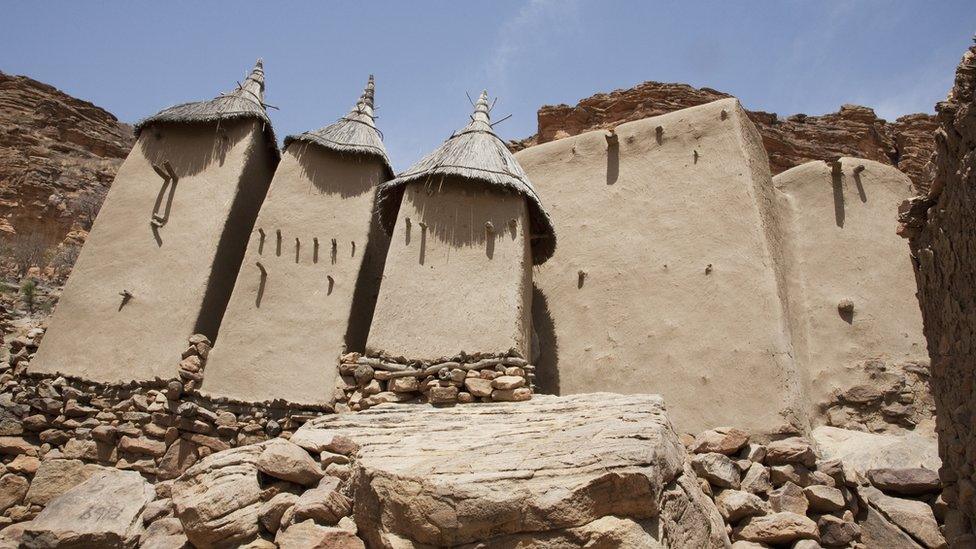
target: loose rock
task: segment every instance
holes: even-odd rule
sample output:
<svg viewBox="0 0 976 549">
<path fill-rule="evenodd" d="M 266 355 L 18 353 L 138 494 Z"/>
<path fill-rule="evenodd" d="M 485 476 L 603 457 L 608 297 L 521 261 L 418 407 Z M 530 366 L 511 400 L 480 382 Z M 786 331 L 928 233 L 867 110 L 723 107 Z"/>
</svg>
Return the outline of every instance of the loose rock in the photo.
<svg viewBox="0 0 976 549">
<path fill-rule="evenodd" d="M 727 456 L 717 453 L 708 453 L 695 455 L 691 463 L 696 474 L 713 485 L 718 487 L 738 489 L 740 484 L 740 477 L 738 469 L 732 461 Z"/>
<path fill-rule="evenodd" d="M 711 453 L 713 452 L 731 456 L 736 454 L 749 440 L 749 436 L 742 430 L 730 427 L 720 427 L 715 429 L 705 431 L 696 438 L 693 446 L 692 451 L 696 453 Z"/>
<path fill-rule="evenodd" d="M 257 460 L 257 466 L 260 471 L 270 476 L 305 486 L 313 486 L 322 478 L 323 474 L 319 465 L 304 449 L 290 442 L 277 439 L 268 444 Z"/>
<path fill-rule="evenodd" d="M 816 523 L 804 516 L 788 512 L 780 512 L 760 517 L 752 517 L 745 519 L 739 527 L 735 529 L 735 538 L 754 542 L 772 544 L 781 544 L 788 543 L 801 539 L 819 540 L 819 531 Z"/>
</svg>

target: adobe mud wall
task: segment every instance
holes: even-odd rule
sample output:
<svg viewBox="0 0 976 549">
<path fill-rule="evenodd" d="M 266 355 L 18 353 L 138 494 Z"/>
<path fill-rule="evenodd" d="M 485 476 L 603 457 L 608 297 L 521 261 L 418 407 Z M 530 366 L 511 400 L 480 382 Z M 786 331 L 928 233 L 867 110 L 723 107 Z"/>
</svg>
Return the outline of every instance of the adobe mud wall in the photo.
<svg viewBox="0 0 976 549">
<path fill-rule="evenodd" d="M 218 127 L 208 124 L 182 125 L 157 124 L 144 131 L 120 169 L 54 314 L 44 345 L 31 364 L 31 373 L 62 373 L 96 381 L 142 380 L 171 377 L 185 340 L 199 325 L 214 329 L 230 290 L 226 271 L 236 269 L 258 205 L 263 198 L 276 163 L 259 121 L 225 121 Z"/>
<path fill-rule="evenodd" d="M 547 205 L 561 240 L 555 256 L 534 272 L 534 327 L 541 352 L 536 369 L 540 391 L 567 394 L 598 391 L 663 394 L 678 430 L 691 431 L 733 423 L 757 432 L 796 431 L 806 425 L 799 378 L 793 360 L 779 264 L 782 235 L 773 210 L 772 186 L 765 153 L 756 130 L 736 100 L 730 99 L 618 126 L 614 137 L 592 132 L 526 149 L 516 155 Z"/>
<path fill-rule="evenodd" d="M 884 421 L 912 427 L 920 418 L 911 407 L 916 400 L 897 379 L 902 370 L 923 376 L 927 359 L 917 305 L 912 297 L 915 288 L 910 259 L 904 252 L 904 242 L 896 235 L 892 214 L 912 192 L 912 180 L 895 168 L 866 159 L 842 158 L 833 163 L 814 161 L 791 169 L 772 178 L 786 232 L 786 265 L 791 313 L 797 321 L 792 338 L 799 370 L 804 373 L 810 413 L 815 421 L 848 428 L 849 414 L 868 405 L 877 405 L 883 417 L 859 426 L 868 430 L 885 429 Z"/>
<path fill-rule="evenodd" d="M 217 343 L 209 359 L 203 389 L 209 393 L 248 401 L 281 398 L 292 402 L 323 403 L 331 399 L 338 357 L 345 352 L 351 316 L 370 316 L 372 307 L 353 310 L 353 301 L 368 245 L 375 187 L 386 178 L 386 169 L 380 160 L 340 154 L 298 140 L 289 146 L 278 168 L 254 228 Z M 375 253 L 383 255 L 388 240 L 373 232 Z"/>
<path fill-rule="evenodd" d="M 366 347 L 366 354 L 430 360 L 453 356 L 460 352 L 505 353 L 514 348 L 522 358 L 528 358 L 530 330 L 531 268 L 527 207 L 522 196 L 491 190 L 479 182 L 446 180 L 409 184 L 405 190 L 391 240 L 384 274 Z"/>
</svg>

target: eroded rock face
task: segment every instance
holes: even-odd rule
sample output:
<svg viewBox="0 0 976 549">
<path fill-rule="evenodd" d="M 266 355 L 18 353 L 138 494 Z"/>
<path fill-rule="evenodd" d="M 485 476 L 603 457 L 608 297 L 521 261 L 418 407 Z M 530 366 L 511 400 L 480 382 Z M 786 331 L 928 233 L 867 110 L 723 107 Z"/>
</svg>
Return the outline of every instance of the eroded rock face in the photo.
<svg viewBox="0 0 976 549">
<path fill-rule="evenodd" d="M 33 504 L 44 505 L 86 480 L 103 468 L 96 465 L 86 464 L 79 460 L 69 460 L 53 459 L 41 463 L 26 495 L 26 501 Z"/>
<path fill-rule="evenodd" d="M 309 422 L 296 433 L 297 440 L 329 440 L 338 433 L 360 445 L 349 481 L 359 533 L 371 546 L 389 547 L 401 540 L 436 545 L 458 545 L 488 540 L 503 546 L 530 534 L 533 539 L 560 536 L 610 515 L 636 523 L 662 515 L 662 497 L 683 475 L 684 451 L 668 422 L 660 396 L 588 394 L 561 398 L 545 396 L 518 404 L 498 403 L 427 409 L 418 414 L 415 406 L 388 403 L 360 413 L 320 417 Z M 693 508 L 702 516 L 720 517 L 708 498 L 695 499 L 685 495 L 681 506 L 687 517 L 672 518 L 671 523 L 691 520 Z M 701 494 L 694 480 L 690 486 Z"/>
<path fill-rule="evenodd" d="M 972 311 L 976 309 L 976 293 L 972 291 L 976 269 L 976 167 L 976 46 L 970 46 L 957 70 L 954 85 L 947 98 L 936 106 L 940 127 L 936 134 L 935 174 L 929 195 L 910 200 L 903 207 L 901 234 L 909 238 L 932 371 L 931 385 L 938 419 L 939 452 L 944 464 L 939 476 L 948 486 L 944 493 L 946 503 L 963 513 L 966 532 L 956 532 L 961 538 L 976 529 L 976 479 L 973 475 L 973 457 L 976 450 L 976 430 L 973 415 L 976 410 L 976 371 L 973 367 L 973 358 L 976 353 L 976 324 Z"/>
<path fill-rule="evenodd" d="M 268 443 L 244 446 L 210 455 L 189 468 L 173 485 L 172 496 L 176 514 L 183 525 L 186 536 L 196 547 L 234 547 L 252 539 L 258 534 L 260 511 L 265 498 L 270 499 L 271 495 L 265 493 L 259 482 L 258 460 Z"/>
<path fill-rule="evenodd" d="M 154 488 L 136 472 L 105 469 L 100 471 L 55 499 L 33 520 L 25 527 L 22 539 L 23 546 L 36 548 L 51 547 L 134 547 L 142 528 L 141 512 L 155 496 Z"/>
<path fill-rule="evenodd" d="M 769 156 L 771 170 L 774 175 L 809 161 L 845 156 L 865 158 L 894 166 L 908 174 L 918 189 L 926 189 L 930 178 L 927 166 L 934 144 L 932 136 L 937 124 L 934 116 L 922 113 L 903 116 L 890 123 L 878 118 L 871 108 L 854 105 L 843 105 L 838 112 L 819 116 L 795 115 L 781 118 L 774 113 L 746 111 L 758 128 Z M 510 143 L 510 147 L 515 150 L 595 130 L 703 104 L 732 96 L 723 92 L 708 88 L 695 88 L 684 84 L 664 83 L 648 81 L 629 89 L 597 94 L 582 100 L 575 106 L 564 105 L 544 106 L 538 110 L 538 134 L 527 139 Z"/>
<path fill-rule="evenodd" d="M 90 103 L 72 97 L 51 86 L 23 76 L 8 75 L 0 72 L 0 236 L 40 234 L 48 246 L 83 244 L 91 221 L 118 169 L 134 142 L 131 128 L 106 111 Z"/>
</svg>

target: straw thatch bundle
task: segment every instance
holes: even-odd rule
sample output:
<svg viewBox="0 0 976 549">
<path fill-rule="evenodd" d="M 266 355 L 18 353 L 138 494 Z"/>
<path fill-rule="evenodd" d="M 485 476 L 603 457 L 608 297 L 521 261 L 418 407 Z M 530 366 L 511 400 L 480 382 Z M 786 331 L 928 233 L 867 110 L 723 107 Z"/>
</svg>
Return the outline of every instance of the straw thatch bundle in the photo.
<svg viewBox="0 0 976 549">
<path fill-rule="evenodd" d="M 537 265 L 543 263 L 551 257 L 556 248 L 556 237 L 552 222 L 527 176 L 504 143 L 493 131 L 490 122 L 487 92 L 482 92 L 468 125 L 451 136 L 444 144 L 394 179 L 379 185 L 377 193 L 377 200 L 381 222 L 387 232 L 391 233 L 405 185 L 414 181 L 439 182 L 448 177 L 457 177 L 482 182 L 494 187 L 523 195 L 528 202 L 532 241 L 533 263 Z"/>
<path fill-rule="evenodd" d="M 278 154 L 276 138 L 264 104 L 264 96 L 265 80 L 262 60 L 258 59 L 255 66 L 245 81 L 232 91 L 220 95 L 210 100 L 180 104 L 165 109 L 136 123 L 134 128 L 137 138 L 145 127 L 158 123 L 205 123 L 248 118 L 256 119 L 262 121 L 271 147 Z"/>
<path fill-rule="evenodd" d="M 382 135 L 376 127 L 374 117 L 374 100 L 375 90 L 374 77 L 370 74 L 368 82 L 356 106 L 346 115 L 333 124 L 320 129 L 286 137 L 284 143 L 286 149 L 292 142 L 302 142 L 314 144 L 335 152 L 374 156 L 382 160 L 389 174 L 394 173 L 382 140 Z"/>
</svg>

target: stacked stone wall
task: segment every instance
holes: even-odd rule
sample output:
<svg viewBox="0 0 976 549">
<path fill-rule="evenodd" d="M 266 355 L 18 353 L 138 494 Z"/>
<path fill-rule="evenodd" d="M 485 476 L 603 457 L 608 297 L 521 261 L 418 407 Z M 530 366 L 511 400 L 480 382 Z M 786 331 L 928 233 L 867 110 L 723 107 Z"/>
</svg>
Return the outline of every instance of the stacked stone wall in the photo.
<svg viewBox="0 0 976 549">
<path fill-rule="evenodd" d="M 361 410 L 386 402 L 425 402 L 437 405 L 465 404 L 475 402 L 509 402 L 530 400 L 534 389 L 535 367 L 512 350 L 507 355 L 461 354 L 435 361 L 407 361 L 403 358 L 369 357 L 353 352 L 340 358 L 339 373 L 334 395 L 338 410 Z"/>
<path fill-rule="evenodd" d="M 0 375 L 0 483 L 0 525 L 32 519 L 50 499 L 85 479 L 95 465 L 137 471 L 150 481 L 163 482 L 177 477 L 199 460 L 212 453 L 253 444 L 292 433 L 308 419 L 333 412 L 332 406 L 301 406 L 283 401 L 251 403 L 206 396 L 196 389 L 205 368 L 210 341 L 199 335 L 191 336 L 174 378 L 118 383 L 97 383 L 66 375 L 25 373 L 42 335 L 39 330 L 11 342 L 11 357 L 7 370 Z"/>
<path fill-rule="evenodd" d="M 940 128 L 935 132 L 936 150 L 933 158 L 936 172 L 928 195 L 914 198 L 903 205 L 899 232 L 909 239 L 928 349 L 931 360 L 932 389 L 936 405 L 940 456 L 944 462 L 940 475 L 947 487 L 943 497 L 953 509 L 953 518 L 946 537 L 961 548 L 976 545 L 976 398 L 976 316 L 976 294 L 973 290 L 976 270 L 976 136 L 976 46 L 972 46 L 964 55 L 956 73 L 954 85 L 947 98 L 936 107 Z"/>
</svg>

